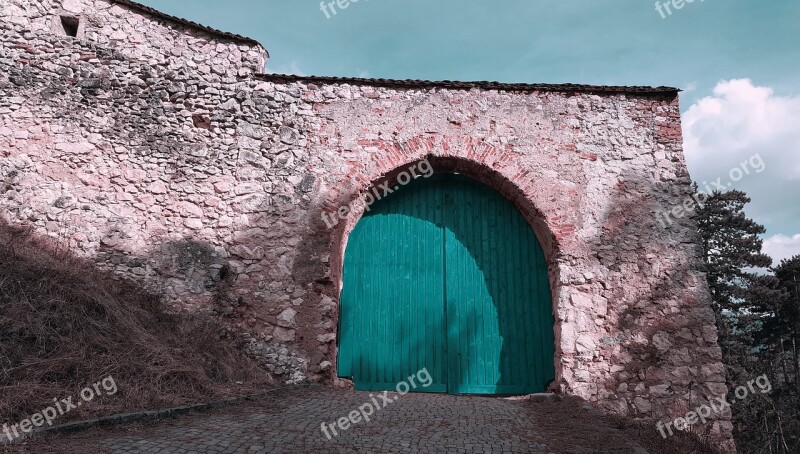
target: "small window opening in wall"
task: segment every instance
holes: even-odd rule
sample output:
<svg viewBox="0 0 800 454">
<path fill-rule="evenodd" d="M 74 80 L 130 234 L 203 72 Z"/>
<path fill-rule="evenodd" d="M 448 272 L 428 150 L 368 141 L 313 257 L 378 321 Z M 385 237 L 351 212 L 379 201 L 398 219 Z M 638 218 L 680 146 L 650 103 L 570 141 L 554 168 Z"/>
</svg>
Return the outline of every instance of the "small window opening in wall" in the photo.
<svg viewBox="0 0 800 454">
<path fill-rule="evenodd" d="M 80 22 L 77 17 L 67 16 L 61 16 L 61 24 L 66 35 L 72 37 L 77 37 Z"/>
</svg>

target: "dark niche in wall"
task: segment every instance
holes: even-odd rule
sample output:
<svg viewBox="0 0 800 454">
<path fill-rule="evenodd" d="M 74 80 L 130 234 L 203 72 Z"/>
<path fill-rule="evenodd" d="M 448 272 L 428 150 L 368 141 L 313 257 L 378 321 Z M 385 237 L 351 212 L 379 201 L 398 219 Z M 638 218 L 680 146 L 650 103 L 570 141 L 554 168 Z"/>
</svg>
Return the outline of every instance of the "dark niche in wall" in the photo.
<svg viewBox="0 0 800 454">
<path fill-rule="evenodd" d="M 80 22 L 79 18 L 72 16 L 61 16 L 60 18 L 62 27 L 64 32 L 67 36 L 73 37 L 77 37 L 79 28 Z"/>
</svg>

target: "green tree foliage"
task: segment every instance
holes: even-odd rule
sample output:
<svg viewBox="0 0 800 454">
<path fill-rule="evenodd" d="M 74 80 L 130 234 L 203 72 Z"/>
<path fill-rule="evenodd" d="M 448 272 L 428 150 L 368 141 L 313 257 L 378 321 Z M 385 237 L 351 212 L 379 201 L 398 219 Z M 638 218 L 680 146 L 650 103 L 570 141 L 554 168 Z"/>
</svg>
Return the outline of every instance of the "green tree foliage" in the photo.
<svg viewBox="0 0 800 454">
<path fill-rule="evenodd" d="M 790 259 L 782 261 L 774 270 L 775 275 L 779 282 L 780 289 L 784 291 L 786 295 L 786 299 L 778 303 L 774 309 L 776 321 L 775 332 L 779 332 L 797 341 L 800 336 L 800 254 Z"/>
<path fill-rule="evenodd" d="M 764 227 L 745 216 L 744 207 L 751 201 L 744 192 L 734 190 L 727 192 L 714 192 L 698 210 L 696 218 L 705 256 L 708 283 L 711 291 L 721 347 L 728 374 L 728 385 L 731 390 L 762 374 L 767 374 L 773 387 L 772 393 L 753 396 L 733 408 L 733 420 L 737 445 L 741 453 L 800 453 L 800 366 L 797 349 L 800 345 L 800 255 L 785 261 L 773 269 L 767 269 L 773 261 L 761 251 Z"/>
<path fill-rule="evenodd" d="M 763 268 L 770 266 L 772 261 L 768 255 L 761 253 L 762 241 L 759 236 L 766 231 L 764 227 L 745 216 L 744 207 L 751 199 L 743 192 L 734 190 L 723 193 L 715 191 L 697 212 L 697 219 L 707 264 L 708 279 L 714 301 L 719 306 L 716 310 L 725 310 L 737 313 L 744 308 L 746 292 L 757 275 L 748 269 Z"/>
</svg>

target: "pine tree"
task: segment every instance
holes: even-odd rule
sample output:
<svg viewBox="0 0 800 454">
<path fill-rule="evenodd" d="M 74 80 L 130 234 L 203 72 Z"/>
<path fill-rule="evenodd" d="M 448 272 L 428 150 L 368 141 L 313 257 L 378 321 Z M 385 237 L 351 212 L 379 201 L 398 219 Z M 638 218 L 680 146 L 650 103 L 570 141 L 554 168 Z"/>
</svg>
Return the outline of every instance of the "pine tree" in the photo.
<svg viewBox="0 0 800 454">
<path fill-rule="evenodd" d="M 697 211 L 697 219 L 707 266 L 708 280 L 717 314 L 740 315 L 746 304 L 746 295 L 751 283 L 758 280 L 753 268 L 765 268 L 771 265 L 772 259 L 761 251 L 763 241 L 758 237 L 766 231 L 764 227 L 745 216 L 744 207 L 751 200 L 744 192 L 733 190 L 725 193 L 714 191 Z"/>
<path fill-rule="evenodd" d="M 728 370 L 728 384 L 732 388 L 767 372 L 775 389 L 769 394 L 763 394 L 734 408 L 733 417 L 736 441 L 740 452 L 773 452 L 777 453 L 800 452 L 800 420 L 798 414 L 800 366 L 797 349 L 800 344 L 800 256 L 784 261 L 769 273 L 763 270 L 771 265 L 771 259 L 761 252 L 762 242 L 759 236 L 765 232 L 764 227 L 745 216 L 744 206 L 751 201 L 743 192 L 734 190 L 729 192 L 714 192 L 698 210 L 696 218 L 705 256 L 707 278 L 712 295 L 723 358 Z"/>
<path fill-rule="evenodd" d="M 778 281 L 778 286 L 785 294 L 783 298 L 776 301 L 773 305 L 773 318 L 769 323 L 765 323 L 765 336 L 773 339 L 778 338 L 782 345 L 782 351 L 787 353 L 792 359 L 795 392 L 800 395 L 800 359 L 797 352 L 800 347 L 800 255 L 796 255 L 790 259 L 784 260 L 773 270 Z"/>
<path fill-rule="evenodd" d="M 778 279 L 780 288 L 787 293 L 787 298 L 785 304 L 779 308 L 778 313 L 783 322 L 782 326 L 784 333 L 796 338 L 800 335 L 800 255 L 796 255 L 790 259 L 783 260 L 774 270 L 775 275 Z"/>
</svg>

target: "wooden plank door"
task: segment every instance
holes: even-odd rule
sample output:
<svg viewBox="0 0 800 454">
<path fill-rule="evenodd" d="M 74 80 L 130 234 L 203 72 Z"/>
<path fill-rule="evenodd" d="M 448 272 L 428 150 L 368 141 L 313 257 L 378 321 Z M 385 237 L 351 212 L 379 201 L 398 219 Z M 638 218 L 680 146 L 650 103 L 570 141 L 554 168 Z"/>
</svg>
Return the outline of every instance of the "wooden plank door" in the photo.
<svg viewBox="0 0 800 454">
<path fill-rule="evenodd" d="M 445 220 L 446 308 L 448 329 L 449 371 L 448 392 L 456 394 L 525 394 L 543 391 L 547 383 L 554 378 L 554 352 L 552 304 L 546 265 L 541 248 L 531 228 L 513 204 L 491 189 L 470 179 L 455 176 L 450 178 L 444 206 Z"/>
<path fill-rule="evenodd" d="M 445 174 L 417 180 L 376 204 L 361 220 L 349 237 L 345 258 L 340 322 L 339 375 L 353 379 L 358 390 L 390 390 L 419 370 L 427 368 L 434 380 L 433 385 L 420 391 L 480 394 L 522 394 L 542 391 L 554 375 L 553 321 L 547 268 L 541 248 L 532 230 L 513 204 L 486 186 L 459 175 Z"/>
<path fill-rule="evenodd" d="M 345 257 L 340 322 L 339 375 L 353 378 L 357 390 L 393 390 L 398 383 L 426 367 L 434 382 L 432 386 L 417 391 L 446 392 L 447 355 L 444 314 L 442 200 L 441 188 L 416 181 L 371 207 L 349 236 Z"/>
</svg>

